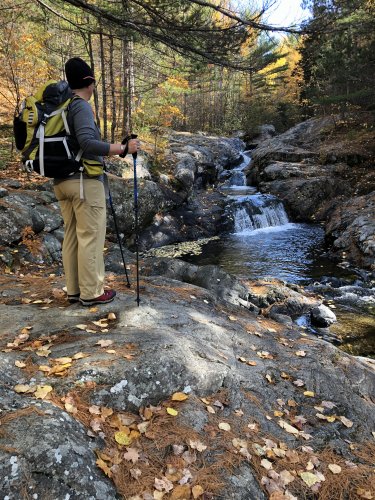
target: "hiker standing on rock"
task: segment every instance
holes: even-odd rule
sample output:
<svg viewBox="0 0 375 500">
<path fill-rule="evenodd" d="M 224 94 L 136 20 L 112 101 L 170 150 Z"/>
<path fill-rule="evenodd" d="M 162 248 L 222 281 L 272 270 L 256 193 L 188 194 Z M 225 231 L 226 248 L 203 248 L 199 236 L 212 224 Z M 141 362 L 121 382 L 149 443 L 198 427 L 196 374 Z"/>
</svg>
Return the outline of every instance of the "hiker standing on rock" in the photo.
<svg viewBox="0 0 375 500">
<path fill-rule="evenodd" d="M 122 155 L 126 150 L 125 144 L 111 144 L 101 140 L 100 132 L 95 122 L 92 109 L 88 102 L 92 96 L 95 84 L 95 79 L 92 69 L 81 58 L 75 57 L 68 60 L 65 65 L 66 78 L 74 95 L 68 109 L 68 123 L 71 133 L 72 144 L 76 143 L 76 149 L 82 151 L 82 162 L 84 166 L 83 177 L 79 172 L 66 179 L 54 179 L 55 193 L 60 205 L 64 223 L 64 237 L 62 253 L 68 297 L 70 303 L 79 302 L 85 306 L 110 303 L 116 295 L 115 290 L 104 290 L 104 249 L 106 229 L 106 201 L 104 185 L 104 171 L 103 156 Z M 139 141 L 134 139 L 127 142 L 127 152 L 134 153 L 139 150 Z"/>
</svg>

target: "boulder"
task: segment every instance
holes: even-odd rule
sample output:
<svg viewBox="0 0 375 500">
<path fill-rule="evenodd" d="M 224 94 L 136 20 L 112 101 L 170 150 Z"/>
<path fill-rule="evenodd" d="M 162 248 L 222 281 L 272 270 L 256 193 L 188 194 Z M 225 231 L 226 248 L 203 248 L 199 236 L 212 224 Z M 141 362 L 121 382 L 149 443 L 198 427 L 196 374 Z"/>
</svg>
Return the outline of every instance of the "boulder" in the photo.
<svg viewBox="0 0 375 500">
<path fill-rule="evenodd" d="M 337 321 L 336 316 L 333 311 L 323 304 L 321 304 L 318 306 L 313 308 L 310 313 L 311 317 L 311 321 L 313 325 L 324 328 L 328 327 L 332 324 Z"/>
</svg>

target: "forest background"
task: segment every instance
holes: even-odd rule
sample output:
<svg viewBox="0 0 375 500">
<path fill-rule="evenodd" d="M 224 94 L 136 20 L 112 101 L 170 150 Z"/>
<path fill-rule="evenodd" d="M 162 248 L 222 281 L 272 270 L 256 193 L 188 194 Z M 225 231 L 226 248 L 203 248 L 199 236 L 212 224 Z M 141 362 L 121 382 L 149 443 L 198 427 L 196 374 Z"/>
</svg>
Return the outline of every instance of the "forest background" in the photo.
<svg viewBox="0 0 375 500">
<path fill-rule="evenodd" d="M 93 105 L 104 139 L 113 141 L 133 130 L 152 146 L 153 153 L 157 156 L 170 129 L 226 134 L 241 130 L 251 134 L 262 124 L 271 122 L 279 133 L 309 117 L 323 114 L 367 112 L 374 110 L 375 0 L 302 0 L 307 19 L 297 26 L 277 27 L 267 23 L 267 13 L 274 2 L 215 0 L 67 0 L 36 0 L 29 2 L 18 0 L 3 0 L 0 10 L 0 117 L 2 126 L 9 126 L 23 99 L 48 79 L 64 79 L 64 62 L 72 56 L 79 56 L 88 61 L 93 68 L 97 79 Z"/>
</svg>

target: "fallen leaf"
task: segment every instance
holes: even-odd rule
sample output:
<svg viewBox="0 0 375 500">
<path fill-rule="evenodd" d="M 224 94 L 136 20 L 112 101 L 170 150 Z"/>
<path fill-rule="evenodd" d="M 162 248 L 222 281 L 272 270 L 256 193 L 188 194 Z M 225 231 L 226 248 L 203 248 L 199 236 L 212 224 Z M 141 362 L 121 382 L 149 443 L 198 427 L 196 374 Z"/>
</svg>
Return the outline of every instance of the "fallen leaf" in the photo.
<svg viewBox="0 0 375 500">
<path fill-rule="evenodd" d="M 339 465 L 335 464 L 329 464 L 328 467 L 330 471 L 334 474 L 338 474 L 341 473 L 342 469 Z"/>
<path fill-rule="evenodd" d="M 262 459 L 260 465 L 263 467 L 267 470 L 271 470 L 273 467 L 272 463 L 268 460 L 266 459 Z"/>
<path fill-rule="evenodd" d="M 26 393 L 31 392 L 32 387 L 28 385 L 23 384 L 19 384 L 15 386 L 14 387 L 14 391 L 17 393 Z M 34 389 L 35 391 L 35 388 Z"/>
<path fill-rule="evenodd" d="M 284 470 L 280 472 L 279 476 L 283 486 L 284 487 L 291 483 L 295 478 L 288 470 Z"/>
<path fill-rule="evenodd" d="M 314 474 L 309 472 L 300 472 L 299 475 L 306 485 L 310 487 L 319 482 L 320 482 L 319 478 Z"/>
<path fill-rule="evenodd" d="M 270 374 L 266 374 L 265 377 L 269 383 L 273 384 L 274 382 L 274 380 Z"/>
<path fill-rule="evenodd" d="M 349 428 L 351 428 L 353 426 L 353 422 L 344 416 L 339 416 L 339 418 L 344 425 Z"/>
<path fill-rule="evenodd" d="M 334 409 L 332 408 L 336 407 L 336 404 L 330 401 L 322 401 L 321 405 L 325 408 L 330 409 Z"/>
<path fill-rule="evenodd" d="M 45 373 L 49 373 L 51 371 L 51 367 L 47 365 L 40 365 L 38 368 L 38 370 L 43 372 Z"/>
<path fill-rule="evenodd" d="M 278 422 L 279 426 L 285 430 L 287 432 L 296 435 L 297 435 L 301 432 L 298 429 L 289 424 L 284 420 L 280 419 Z"/>
<path fill-rule="evenodd" d="M 305 383 L 304 381 L 300 379 L 295 379 L 297 380 L 293 381 L 293 384 L 298 387 L 302 387 L 306 384 Z"/>
<path fill-rule="evenodd" d="M 357 491 L 357 493 L 359 497 L 364 499 L 371 500 L 374 498 L 370 490 L 366 490 L 362 488 L 358 488 Z"/>
<path fill-rule="evenodd" d="M 296 351 L 295 354 L 300 357 L 304 357 L 306 356 L 306 352 L 302 350 L 298 350 L 300 351 Z"/>
<path fill-rule="evenodd" d="M 168 406 L 166 410 L 168 414 L 172 416 L 176 416 L 178 415 L 178 411 L 173 408 L 169 407 Z"/>
<path fill-rule="evenodd" d="M 210 403 L 210 401 L 208 399 L 204 398 L 200 398 L 203 403 L 207 405 L 211 404 Z"/>
<path fill-rule="evenodd" d="M 87 325 L 85 324 L 77 324 L 79 325 L 75 325 L 75 327 L 81 330 L 85 330 L 87 327 Z"/>
<path fill-rule="evenodd" d="M 139 459 L 139 453 L 137 449 L 135 448 L 127 448 L 127 452 L 123 454 L 123 458 L 128 461 L 131 461 L 134 465 Z"/>
<path fill-rule="evenodd" d="M 184 500 L 190 498 L 191 489 L 189 485 L 185 484 L 183 485 L 177 485 L 173 490 L 170 495 L 170 499 L 173 500 Z"/>
<path fill-rule="evenodd" d="M 250 360 L 245 363 L 249 366 L 257 366 L 257 362 L 255 361 L 250 361 Z"/>
<path fill-rule="evenodd" d="M 228 316 L 228 319 L 232 321 L 237 321 L 237 318 L 234 316 Z"/>
<path fill-rule="evenodd" d="M 207 446 L 200 441 L 198 440 L 189 440 L 189 446 L 193 449 L 198 450 L 196 451 L 201 452 L 207 449 Z"/>
<path fill-rule="evenodd" d="M 202 486 L 199 485 L 195 485 L 192 489 L 193 498 L 196 499 L 198 498 L 204 494 L 204 490 Z"/>
<path fill-rule="evenodd" d="M 26 367 L 26 363 L 22 362 L 23 361 L 16 360 L 15 362 L 15 366 L 19 367 L 20 368 L 24 368 Z"/>
<path fill-rule="evenodd" d="M 43 348 L 38 350 L 37 349 L 36 353 L 38 356 L 43 357 L 48 357 L 50 355 L 51 351 L 47 348 Z"/>
<path fill-rule="evenodd" d="M 34 394 L 34 398 L 35 397 L 38 399 L 45 399 L 49 393 L 53 390 L 52 386 L 48 385 L 38 385 Z"/>
<path fill-rule="evenodd" d="M 208 413 L 214 414 L 216 413 L 214 408 L 212 406 L 208 405 L 207 407 L 206 405 L 206 409 Z"/>
<path fill-rule="evenodd" d="M 111 312 L 109 313 L 108 314 L 107 319 L 111 321 L 116 320 L 116 316 L 115 313 Z"/>
<path fill-rule="evenodd" d="M 281 417 L 285 414 L 281 411 L 275 410 L 274 412 L 274 416 L 277 417 Z"/>
<path fill-rule="evenodd" d="M 113 340 L 108 340 L 110 339 L 106 340 L 102 339 L 98 341 L 95 345 L 100 345 L 102 347 L 108 347 L 108 346 L 113 344 Z"/>
<path fill-rule="evenodd" d="M 172 490 L 173 490 L 173 483 L 170 481 L 165 477 L 164 477 L 161 479 L 155 478 L 154 485 L 155 489 L 159 491 L 164 491 L 168 492 Z"/>
<path fill-rule="evenodd" d="M 142 475 L 142 471 L 140 469 L 136 468 L 133 468 L 129 470 L 129 471 L 131 475 L 134 479 L 138 480 L 138 478 Z"/>
<path fill-rule="evenodd" d="M 231 426 L 228 423 L 222 422 L 218 424 L 219 429 L 226 431 L 230 431 L 231 430 Z"/>
<path fill-rule="evenodd" d="M 193 477 L 189 469 L 185 468 L 184 470 L 183 468 L 183 477 L 178 481 L 180 485 L 184 485 L 188 483 Z"/>
<path fill-rule="evenodd" d="M 74 360 L 70 357 L 62 357 L 60 358 L 55 358 L 50 360 L 51 362 L 64 365 L 65 364 L 71 363 Z"/>
<path fill-rule="evenodd" d="M 315 393 L 312 391 L 304 391 L 303 395 L 304 394 L 307 397 L 315 397 Z"/>
<path fill-rule="evenodd" d="M 76 414 L 78 411 L 77 407 L 72 404 L 73 403 L 66 402 L 65 405 L 64 405 L 67 412 L 72 414 Z"/>
<path fill-rule="evenodd" d="M 118 444 L 127 446 L 131 444 L 132 440 L 132 439 L 127 433 L 120 431 L 118 432 L 116 432 L 114 436 L 115 438 L 115 440 Z"/>
<path fill-rule="evenodd" d="M 184 400 L 188 399 L 188 395 L 182 392 L 177 392 L 173 394 L 171 399 L 174 401 L 186 401 Z"/>
<path fill-rule="evenodd" d="M 143 422 L 137 425 L 137 427 L 140 433 L 143 434 L 146 432 L 149 425 L 149 422 L 145 421 L 147 422 Z"/>
<path fill-rule="evenodd" d="M 90 356 L 89 354 L 81 352 L 77 352 L 79 353 L 74 354 L 72 358 L 75 360 L 82 359 Z"/>
<path fill-rule="evenodd" d="M 100 458 L 99 457 L 96 461 L 97 466 L 109 477 L 112 477 L 112 473 L 110 469 L 110 468 L 105 461 Z"/>
<path fill-rule="evenodd" d="M 99 406 L 95 405 L 93 405 L 89 407 L 89 412 L 92 414 L 96 415 L 100 415 L 101 411 Z"/>
</svg>

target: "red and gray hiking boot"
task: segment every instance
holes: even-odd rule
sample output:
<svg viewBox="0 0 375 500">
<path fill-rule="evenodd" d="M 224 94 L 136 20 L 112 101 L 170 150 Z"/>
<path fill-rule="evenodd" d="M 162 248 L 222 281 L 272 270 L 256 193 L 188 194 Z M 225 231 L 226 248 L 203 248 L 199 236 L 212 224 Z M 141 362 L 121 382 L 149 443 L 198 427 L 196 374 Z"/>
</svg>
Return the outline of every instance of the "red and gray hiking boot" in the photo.
<svg viewBox="0 0 375 500">
<path fill-rule="evenodd" d="M 84 299 L 80 298 L 79 300 L 81 304 L 81 305 L 86 306 L 105 304 L 109 303 L 113 301 L 117 293 L 113 290 L 106 290 L 102 295 L 96 298 L 92 299 Z"/>
</svg>

